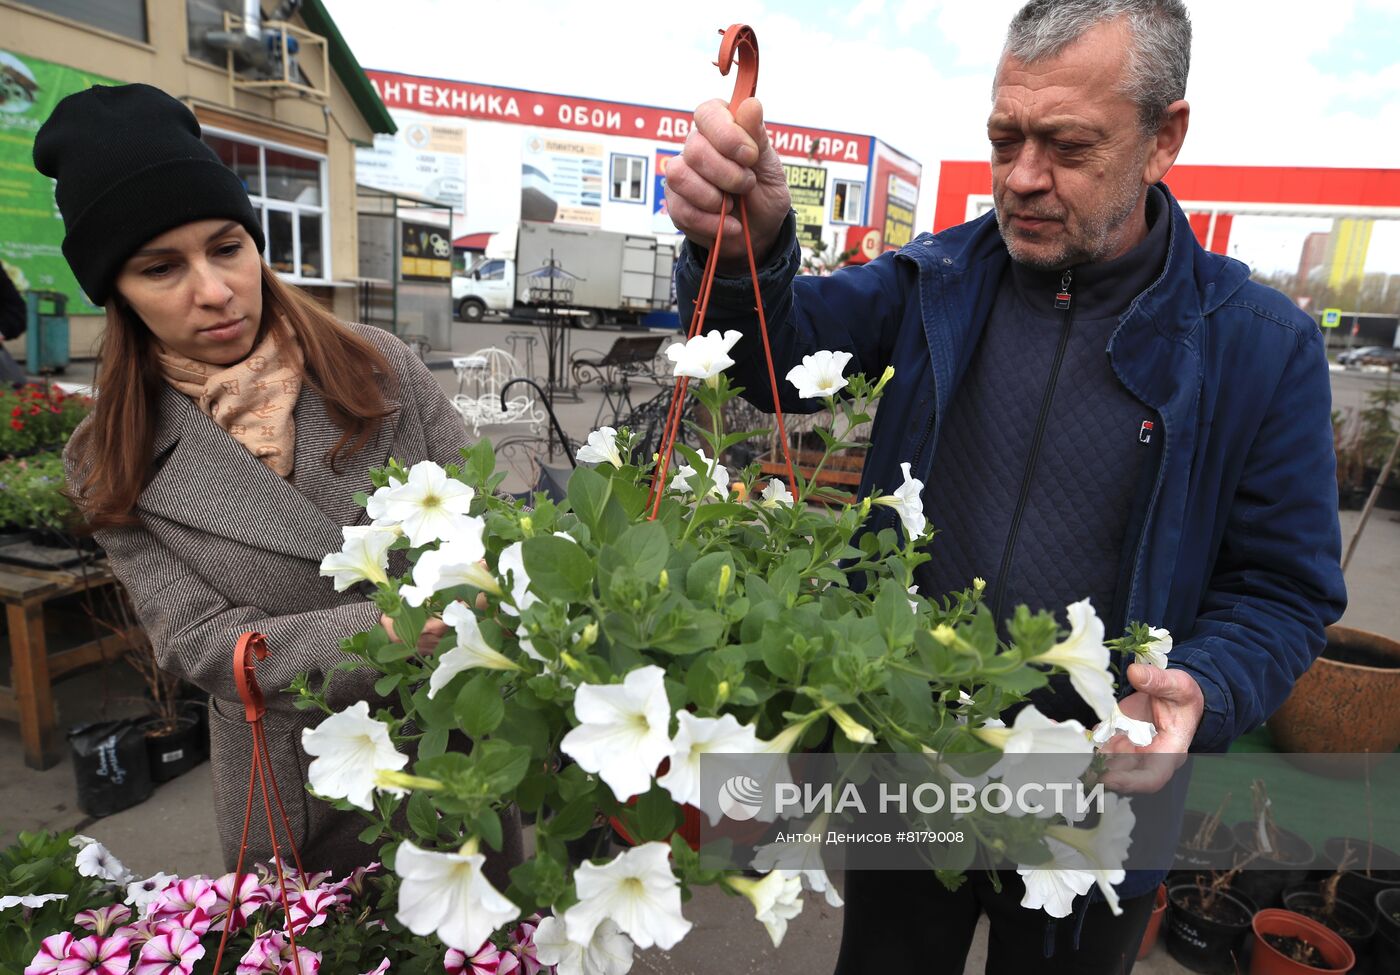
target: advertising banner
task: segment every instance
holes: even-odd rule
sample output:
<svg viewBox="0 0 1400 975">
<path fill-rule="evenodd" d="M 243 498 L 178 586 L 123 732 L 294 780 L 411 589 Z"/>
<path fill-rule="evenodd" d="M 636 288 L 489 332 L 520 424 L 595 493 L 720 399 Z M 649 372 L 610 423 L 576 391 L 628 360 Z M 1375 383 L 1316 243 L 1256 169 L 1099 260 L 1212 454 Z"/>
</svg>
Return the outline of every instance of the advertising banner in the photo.
<svg viewBox="0 0 1400 975">
<path fill-rule="evenodd" d="M 88 302 L 60 251 L 65 229 L 53 198 L 52 181 L 33 169 L 32 151 L 35 134 L 62 98 L 96 84 L 121 84 L 113 79 L 35 58 L 0 50 L 0 262 L 22 292 L 27 289 L 57 291 L 69 297 L 68 309 L 71 314 L 91 314 L 99 311 Z"/>
<path fill-rule="evenodd" d="M 877 227 L 854 226 L 847 228 L 844 251 L 852 253 L 847 262 L 853 264 L 863 264 L 875 259 L 884 251 L 882 230 Z"/>
<path fill-rule="evenodd" d="M 822 167 L 784 164 L 784 171 L 791 195 L 793 208 L 796 213 L 797 235 L 800 244 L 804 247 L 811 249 L 820 241 L 824 222 L 827 179 L 827 170 Z"/>
<path fill-rule="evenodd" d="M 657 233 L 667 233 L 678 232 L 670 218 L 666 207 L 665 190 L 665 181 L 666 169 L 671 159 L 678 155 L 678 152 L 658 149 L 655 153 L 654 166 L 653 207 L 653 231 Z"/>
<path fill-rule="evenodd" d="M 402 221 L 401 226 L 400 269 L 401 277 L 406 280 L 448 280 L 451 276 L 451 260 L 452 252 L 450 232 L 447 228 L 427 224 Z"/>
<path fill-rule="evenodd" d="M 356 149 L 356 178 L 358 182 L 389 192 L 404 193 L 435 200 L 461 213 L 465 208 L 466 132 L 464 127 L 445 120 L 418 119 L 406 113 L 393 113 L 399 130 L 393 135 L 376 135 L 373 147 Z"/>
<path fill-rule="evenodd" d="M 604 151 L 601 144 L 556 138 L 535 132 L 526 138 L 522 156 L 521 219 L 540 222 L 600 226 L 604 185 Z"/>
<path fill-rule="evenodd" d="M 915 210 L 917 206 L 921 174 L 921 167 L 917 162 L 899 153 L 883 143 L 876 142 L 876 156 L 871 183 L 870 223 L 882 228 L 885 249 L 897 249 L 909 243 L 914 237 Z"/>
</svg>

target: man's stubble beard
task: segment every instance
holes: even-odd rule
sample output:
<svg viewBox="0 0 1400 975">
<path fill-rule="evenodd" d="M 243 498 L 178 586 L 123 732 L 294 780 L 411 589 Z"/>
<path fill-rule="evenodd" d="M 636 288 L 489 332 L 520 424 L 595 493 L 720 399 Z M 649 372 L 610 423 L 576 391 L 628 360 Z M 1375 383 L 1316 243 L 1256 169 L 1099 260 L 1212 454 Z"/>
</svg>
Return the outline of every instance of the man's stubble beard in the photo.
<svg viewBox="0 0 1400 975">
<path fill-rule="evenodd" d="M 1054 271 L 1106 259 L 1117 246 L 1124 224 L 1133 213 L 1145 189 L 1140 181 L 1141 165 L 1133 168 L 1125 168 L 1121 182 L 1083 217 L 1078 233 L 1061 241 L 1060 248 L 1048 253 L 1037 253 L 1024 246 L 1014 230 L 1009 230 L 1003 219 L 1004 202 L 1016 195 L 1003 188 L 1001 199 L 994 198 L 994 208 L 999 229 L 1012 259 L 1021 264 L 1039 270 Z M 1017 212 L 1036 211 L 1019 204 L 1011 208 Z M 1061 227 L 1068 231 L 1068 224 L 1061 223 Z"/>
</svg>

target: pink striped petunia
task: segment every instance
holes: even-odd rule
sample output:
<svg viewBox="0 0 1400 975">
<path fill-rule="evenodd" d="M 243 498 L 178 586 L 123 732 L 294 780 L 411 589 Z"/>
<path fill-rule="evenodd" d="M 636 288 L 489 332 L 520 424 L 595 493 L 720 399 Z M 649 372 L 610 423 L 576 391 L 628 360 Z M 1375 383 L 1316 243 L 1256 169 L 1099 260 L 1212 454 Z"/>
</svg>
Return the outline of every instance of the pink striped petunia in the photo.
<svg viewBox="0 0 1400 975">
<path fill-rule="evenodd" d="M 189 930 L 178 930 L 159 935 L 146 943 L 141 949 L 133 975 L 191 975 L 195 963 L 205 955 L 206 950 L 195 933 Z"/>
<path fill-rule="evenodd" d="M 309 949 L 298 946 L 295 951 L 299 962 L 299 975 L 315 975 L 319 972 L 322 958 L 320 954 Z M 298 975 L 298 965 L 289 959 L 285 962 L 280 970 L 279 975 Z"/>
<path fill-rule="evenodd" d="M 336 906 L 336 896 L 333 891 L 326 889 L 316 889 L 304 892 L 290 906 L 288 924 L 293 934 L 300 935 L 309 928 L 318 927 L 326 921 L 326 911 Z"/>
<path fill-rule="evenodd" d="M 450 949 L 445 957 L 444 966 L 447 975 L 512 975 L 520 966 L 519 959 L 509 951 L 503 951 L 487 940 L 473 955 L 468 957 L 460 950 Z"/>
<path fill-rule="evenodd" d="M 58 966 L 65 961 L 74 942 L 74 937 L 69 933 L 63 932 L 44 939 L 36 956 L 24 970 L 23 975 L 50 975 L 58 970 Z"/>
<path fill-rule="evenodd" d="M 250 947 L 240 960 L 236 970 L 236 975 L 263 975 L 263 973 L 275 973 L 279 969 L 286 942 L 279 931 L 269 931 L 255 938 Z"/>
<path fill-rule="evenodd" d="M 127 975 L 131 961 L 130 938 L 90 936 L 72 943 L 69 947 L 67 955 L 53 971 L 55 975 Z"/>
<path fill-rule="evenodd" d="M 122 904 L 112 904 L 104 907 L 89 909 L 78 913 L 74 919 L 76 924 L 100 936 L 108 935 L 129 922 L 132 917 L 132 909 Z"/>
<path fill-rule="evenodd" d="M 240 879 L 237 891 L 238 904 L 231 928 L 232 932 L 237 932 L 245 927 L 250 916 L 269 902 L 274 896 L 267 888 L 260 884 L 254 874 L 244 874 Z M 213 921 L 212 930 L 222 932 L 234 893 L 234 875 L 230 873 L 215 880 L 211 886 L 214 896 L 212 904 L 205 909 Z"/>
</svg>

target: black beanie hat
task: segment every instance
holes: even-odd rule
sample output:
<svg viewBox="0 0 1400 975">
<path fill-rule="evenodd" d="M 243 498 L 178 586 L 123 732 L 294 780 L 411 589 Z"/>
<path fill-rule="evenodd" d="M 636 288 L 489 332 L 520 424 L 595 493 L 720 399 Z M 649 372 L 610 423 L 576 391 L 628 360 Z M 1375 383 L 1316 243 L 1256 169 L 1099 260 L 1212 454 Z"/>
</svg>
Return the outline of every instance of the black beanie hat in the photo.
<svg viewBox="0 0 1400 975">
<path fill-rule="evenodd" d="M 250 233 L 260 253 L 265 246 L 261 222 L 239 177 L 221 162 L 213 149 L 201 141 L 200 123 L 185 105 L 157 88 L 142 83 L 116 87 L 95 86 L 62 99 L 37 134 L 32 155 L 38 171 L 56 180 L 55 197 L 67 231 L 61 248 L 80 285 L 94 304 L 105 305 L 117 274 L 133 252 L 158 235 L 190 222 L 219 217 L 237 221 Z"/>
</svg>

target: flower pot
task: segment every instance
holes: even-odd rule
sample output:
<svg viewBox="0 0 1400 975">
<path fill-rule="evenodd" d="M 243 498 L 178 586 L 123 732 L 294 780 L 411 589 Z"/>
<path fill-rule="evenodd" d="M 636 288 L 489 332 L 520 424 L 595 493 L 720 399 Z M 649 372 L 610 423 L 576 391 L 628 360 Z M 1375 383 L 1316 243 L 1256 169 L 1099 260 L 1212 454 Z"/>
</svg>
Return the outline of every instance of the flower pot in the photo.
<svg viewBox="0 0 1400 975">
<path fill-rule="evenodd" d="M 1374 902 L 1376 910 L 1377 931 L 1373 946 L 1373 971 L 1380 973 L 1400 972 L 1400 888 L 1391 888 L 1377 894 Z"/>
<path fill-rule="evenodd" d="M 1400 642 L 1378 634 L 1336 625 L 1327 628 L 1328 643 L 1323 653 L 1296 684 L 1290 697 L 1267 722 L 1280 752 L 1390 753 L 1400 746 L 1400 709 L 1393 705 L 1400 697 Z"/>
<path fill-rule="evenodd" d="M 1341 937 L 1320 923 L 1290 911 L 1274 909 L 1263 909 L 1256 914 L 1252 923 L 1254 938 L 1250 975 L 1309 975 L 1313 973 L 1331 973 L 1337 975 L 1350 971 L 1355 963 L 1355 957 L 1351 949 Z M 1319 964 L 1308 964 L 1290 957 L 1269 942 L 1269 938 L 1292 938 L 1312 946 L 1319 956 Z"/>
<path fill-rule="evenodd" d="M 1157 888 L 1153 908 L 1137 954 L 1137 959 L 1141 960 L 1150 952 L 1157 942 L 1162 922 L 1164 918 L 1168 904 L 1167 887 L 1163 884 Z"/>
<path fill-rule="evenodd" d="M 1191 849 L 1186 846 L 1194 836 L 1207 814 L 1194 810 L 1186 810 L 1183 816 L 1182 826 L 1177 848 L 1173 856 L 1173 871 L 1188 875 L 1186 879 L 1195 874 L 1229 869 L 1233 865 L 1238 846 L 1231 830 L 1223 824 L 1217 828 L 1209 846 L 1204 849 Z"/>
<path fill-rule="evenodd" d="M 1298 834 L 1279 828 L 1279 850 L 1275 855 L 1256 857 L 1236 878 L 1232 887 L 1251 898 L 1255 904 L 1263 908 L 1273 907 L 1281 903 L 1281 892 L 1286 888 L 1301 884 L 1314 864 L 1315 856 L 1312 846 Z M 1256 824 L 1250 820 L 1233 825 L 1232 831 L 1242 857 L 1254 853 L 1257 848 Z"/>
<path fill-rule="evenodd" d="M 1358 969 L 1369 956 L 1376 931 L 1376 923 L 1369 910 L 1339 895 L 1336 900 L 1331 915 L 1324 914 L 1325 901 L 1322 892 L 1311 887 L 1286 891 L 1282 900 L 1285 909 L 1319 922 L 1343 938 L 1354 953 Z"/>
<path fill-rule="evenodd" d="M 1326 840 L 1323 846 L 1323 860 L 1334 868 L 1341 862 L 1348 846 L 1352 855 L 1352 864 L 1343 875 L 1339 885 L 1339 893 L 1355 904 L 1369 908 L 1375 905 L 1377 895 L 1384 890 L 1400 887 L 1400 854 L 1377 844 L 1371 845 L 1364 840 L 1356 838 L 1336 837 Z"/>
<path fill-rule="evenodd" d="M 1253 903 L 1240 894 L 1227 890 L 1222 892 L 1216 900 L 1208 917 L 1201 908 L 1195 883 L 1178 883 L 1168 889 L 1170 908 L 1166 919 L 1168 952 L 1180 964 L 1195 972 L 1233 975 L 1237 970 L 1243 943 L 1255 910 Z"/>
<path fill-rule="evenodd" d="M 88 724 L 73 728 L 68 735 L 72 756 L 79 809 L 91 817 L 104 817 L 135 805 L 149 797 L 152 786 L 144 737 L 134 720 L 122 719 Z"/>
<path fill-rule="evenodd" d="M 173 730 L 163 730 L 160 719 L 147 720 L 141 727 L 145 737 L 151 781 L 157 783 L 166 782 L 190 770 L 202 762 L 205 757 L 205 749 L 200 737 L 198 719 L 187 714 L 181 714 Z"/>
</svg>

